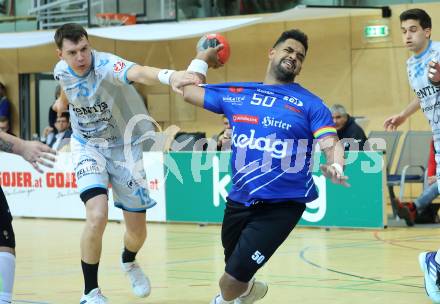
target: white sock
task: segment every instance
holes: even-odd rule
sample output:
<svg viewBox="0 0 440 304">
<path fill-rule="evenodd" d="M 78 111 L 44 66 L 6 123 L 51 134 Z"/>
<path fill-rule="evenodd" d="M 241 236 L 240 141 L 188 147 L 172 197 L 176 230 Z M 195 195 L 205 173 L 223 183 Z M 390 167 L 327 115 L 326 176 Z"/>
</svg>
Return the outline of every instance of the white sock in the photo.
<svg viewBox="0 0 440 304">
<path fill-rule="evenodd" d="M 0 252 L 0 302 L 3 301 L 7 303 L 12 302 L 12 294 L 15 272 L 15 257 L 13 254 L 6 252 Z"/>
<path fill-rule="evenodd" d="M 223 299 L 222 295 L 218 295 L 215 300 L 215 304 L 230 304 L 234 303 L 234 300 L 230 301 L 227 301 Z"/>
<path fill-rule="evenodd" d="M 436 263 L 440 265 L 440 248 L 437 252 L 437 254 L 435 256 L 435 261 L 438 262 Z"/>
<path fill-rule="evenodd" d="M 255 278 L 252 278 L 248 283 L 248 285 L 247 290 L 239 297 L 244 297 L 248 295 L 249 295 L 250 292 L 254 284 Z"/>
</svg>

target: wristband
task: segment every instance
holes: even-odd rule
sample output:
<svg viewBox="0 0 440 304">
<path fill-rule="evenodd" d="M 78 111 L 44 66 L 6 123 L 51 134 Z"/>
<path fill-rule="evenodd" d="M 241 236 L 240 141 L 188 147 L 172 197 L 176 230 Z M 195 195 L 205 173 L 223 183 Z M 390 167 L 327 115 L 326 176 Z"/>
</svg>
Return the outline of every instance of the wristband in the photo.
<svg viewBox="0 0 440 304">
<path fill-rule="evenodd" d="M 157 76 L 159 81 L 163 84 L 168 85 L 170 85 L 170 79 L 171 75 L 176 71 L 174 70 L 163 69 L 159 71 L 158 76 Z"/>
<path fill-rule="evenodd" d="M 339 164 L 338 163 L 334 163 L 330 165 L 335 168 L 338 173 L 341 173 L 339 174 L 344 175 L 343 167 Z"/>
<path fill-rule="evenodd" d="M 195 72 L 201 74 L 205 76 L 207 75 L 208 65 L 206 62 L 200 59 L 193 59 L 189 66 L 188 65 L 187 71 L 191 72 Z"/>
</svg>

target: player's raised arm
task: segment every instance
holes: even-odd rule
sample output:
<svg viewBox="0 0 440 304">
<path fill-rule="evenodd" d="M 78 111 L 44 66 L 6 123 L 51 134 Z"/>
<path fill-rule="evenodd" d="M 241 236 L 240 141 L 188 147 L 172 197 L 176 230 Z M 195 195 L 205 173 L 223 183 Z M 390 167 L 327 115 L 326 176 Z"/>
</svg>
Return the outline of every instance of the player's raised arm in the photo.
<svg viewBox="0 0 440 304">
<path fill-rule="evenodd" d="M 186 78 L 188 82 L 195 77 L 201 79 L 205 82 L 207 71 L 209 67 L 214 68 L 218 68 L 222 66 L 218 58 L 218 52 L 224 47 L 220 44 L 219 46 L 201 51 L 198 52 L 196 57 L 191 63 L 184 77 Z M 198 85 L 187 85 L 182 88 L 183 92 L 184 100 L 187 102 L 200 107 L 204 107 L 205 89 Z"/>
<path fill-rule="evenodd" d="M 140 84 L 149 85 L 155 85 L 160 83 L 171 86 L 173 90 L 177 93 L 182 94 L 181 88 L 186 85 L 193 84 L 197 84 L 203 81 L 199 78 L 195 77 L 185 77 L 185 71 L 178 71 L 166 69 L 161 69 L 153 67 L 146 66 L 135 65 L 129 69 L 127 73 L 127 79 L 131 82 L 135 82 Z"/>
</svg>

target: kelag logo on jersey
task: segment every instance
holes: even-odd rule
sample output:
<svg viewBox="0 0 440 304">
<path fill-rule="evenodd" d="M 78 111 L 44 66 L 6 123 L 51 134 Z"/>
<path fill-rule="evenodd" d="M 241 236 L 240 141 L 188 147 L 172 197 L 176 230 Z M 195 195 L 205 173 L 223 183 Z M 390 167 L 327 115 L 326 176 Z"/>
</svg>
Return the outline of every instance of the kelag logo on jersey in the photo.
<svg viewBox="0 0 440 304">
<path fill-rule="evenodd" d="M 125 67 L 125 63 L 123 61 L 119 61 L 115 63 L 113 67 L 114 72 L 118 73 L 122 71 Z"/>
<path fill-rule="evenodd" d="M 287 154 L 288 143 L 284 141 L 277 139 L 272 139 L 268 137 L 255 137 L 255 129 L 250 129 L 250 136 L 243 134 L 236 134 L 234 126 L 233 129 L 233 133 L 231 141 L 236 148 L 240 148 L 244 149 L 248 148 L 252 150 L 258 150 L 264 152 L 269 152 L 272 157 L 280 159 L 284 158 Z"/>
<path fill-rule="evenodd" d="M 234 115 L 233 116 L 233 122 L 238 122 L 252 124 L 258 124 L 259 122 L 259 117 L 255 116 L 248 115 L 242 114 L 236 114 Z"/>
</svg>

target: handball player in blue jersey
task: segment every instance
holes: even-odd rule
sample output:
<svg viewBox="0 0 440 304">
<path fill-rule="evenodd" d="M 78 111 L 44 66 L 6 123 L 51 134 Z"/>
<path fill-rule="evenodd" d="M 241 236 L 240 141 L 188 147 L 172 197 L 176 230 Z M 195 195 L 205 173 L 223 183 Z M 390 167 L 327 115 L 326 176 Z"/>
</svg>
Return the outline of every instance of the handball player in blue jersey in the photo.
<svg viewBox="0 0 440 304">
<path fill-rule="evenodd" d="M 323 174 L 335 183 L 347 186 L 347 178 L 343 172 L 343 148 L 339 142 L 330 111 L 320 98 L 295 82 L 295 78 L 301 70 L 308 47 L 307 36 L 299 30 L 291 30 L 282 33 L 268 53 L 269 62 L 264 81 L 260 83 L 247 82 L 210 85 L 188 85 L 183 88 L 185 101 L 216 113 L 223 114 L 228 118 L 232 129 L 231 143 L 232 187 L 227 199 L 222 228 L 222 241 L 226 261 L 225 272 L 219 282 L 221 293 L 212 300 L 213 304 L 236 303 L 253 303 L 264 297 L 268 289 L 267 284 L 254 279 L 255 274 L 267 261 L 288 236 L 300 219 L 305 209 L 305 203 L 315 200 L 318 196 L 310 168 L 314 142 L 318 143 L 328 162 L 320 166 Z M 216 53 L 223 46 L 218 46 L 198 53 L 188 69 L 188 78 L 194 72 L 206 75 L 208 67 L 219 67 Z"/>
</svg>

